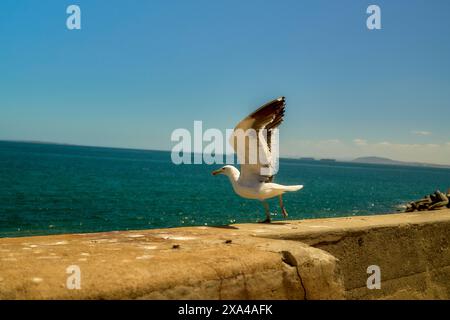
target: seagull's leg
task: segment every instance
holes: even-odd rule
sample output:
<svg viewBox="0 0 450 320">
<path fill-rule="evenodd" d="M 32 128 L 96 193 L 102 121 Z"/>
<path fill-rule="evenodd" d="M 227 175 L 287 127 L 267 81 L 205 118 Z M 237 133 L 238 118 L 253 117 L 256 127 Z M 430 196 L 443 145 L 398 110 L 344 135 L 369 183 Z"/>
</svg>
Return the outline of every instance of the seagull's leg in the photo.
<svg viewBox="0 0 450 320">
<path fill-rule="evenodd" d="M 284 206 L 282 198 L 282 195 L 279 195 L 279 201 L 280 207 L 282 211 L 283 216 L 285 219 L 288 215 L 288 214 Z"/>
<path fill-rule="evenodd" d="M 266 215 L 266 219 L 260 223 L 270 223 L 271 221 L 269 206 L 269 205 L 266 201 L 262 201 L 262 202 L 264 206 Z"/>
</svg>

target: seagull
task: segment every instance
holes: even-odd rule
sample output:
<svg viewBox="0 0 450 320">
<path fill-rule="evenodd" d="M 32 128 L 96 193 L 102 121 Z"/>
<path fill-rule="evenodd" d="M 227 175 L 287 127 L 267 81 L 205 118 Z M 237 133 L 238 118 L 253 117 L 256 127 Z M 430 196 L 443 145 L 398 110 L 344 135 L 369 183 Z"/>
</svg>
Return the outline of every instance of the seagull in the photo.
<svg viewBox="0 0 450 320">
<path fill-rule="evenodd" d="M 271 223 L 269 205 L 266 200 L 270 198 L 278 197 L 281 210 L 284 218 L 289 216 L 283 204 L 282 195 L 286 192 L 293 192 L 302 189 L 304 185 L 293 185 L 287 186 L 274 183 L 274 160 L 278 161 L 272 157 L 272 139 L 277 132 L 279 126 L 283 120 L 285 107 L 285 97 L 281 97 L 265 104 L 239 122 L 234 129 L 230 138 L 230 142 L 239 160 L 241 171 L 231 165 L 226 165 L 219 169 L 212 172 L 213 175 L 224 175 L 228 177 L 236 194 L 244 198 L 251 199 L 255 199 L 261 201 L 265 209 L 266 218 L 262 223 Z M 245 132 L 244 146 L 238 144 L 238 134 Z M 250 159 L 252 153 L 258 155 L 253 162 Z"/>
</svg>

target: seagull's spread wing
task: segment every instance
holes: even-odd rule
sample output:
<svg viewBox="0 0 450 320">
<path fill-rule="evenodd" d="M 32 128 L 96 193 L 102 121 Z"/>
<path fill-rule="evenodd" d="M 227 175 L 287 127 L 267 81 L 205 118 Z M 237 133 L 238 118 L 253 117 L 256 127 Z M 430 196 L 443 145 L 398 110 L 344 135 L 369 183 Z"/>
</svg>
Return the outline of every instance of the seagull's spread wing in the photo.
<svg viewBox="0 0 450 320">
<path fill-rule="evenodd" d="M 273 178 L 273 160 L 271 147 L 278 139 L 274 139 L 275 129 L 280 125 L 283 120 L 285 105 L 285 98 L 281 97 L 262 106 L 237 124 L 230 139 L 230 142 L 234 149 L 241 165 L 241 175 L 240 180 L 250 184 L 262 182 L 271 182 Z M 245 139 L 240 141 L 239 134 L 245 133 Z M 256 158 L 251 156 L 256 154 Z"/>
</svg>

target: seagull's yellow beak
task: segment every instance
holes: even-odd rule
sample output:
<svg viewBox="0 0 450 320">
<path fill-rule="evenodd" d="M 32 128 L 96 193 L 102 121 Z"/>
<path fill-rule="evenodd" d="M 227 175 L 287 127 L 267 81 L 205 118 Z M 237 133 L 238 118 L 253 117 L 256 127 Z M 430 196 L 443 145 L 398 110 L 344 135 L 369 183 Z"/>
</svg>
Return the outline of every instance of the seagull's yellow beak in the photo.
<svg viewBox="0 0 450 320">
<path fill-rule="evenodd" d="M 217 175 L 221 173 L 221 169 L 219 169 L 212 172 L 213 177 L 214 176 Z"/>
</svg>

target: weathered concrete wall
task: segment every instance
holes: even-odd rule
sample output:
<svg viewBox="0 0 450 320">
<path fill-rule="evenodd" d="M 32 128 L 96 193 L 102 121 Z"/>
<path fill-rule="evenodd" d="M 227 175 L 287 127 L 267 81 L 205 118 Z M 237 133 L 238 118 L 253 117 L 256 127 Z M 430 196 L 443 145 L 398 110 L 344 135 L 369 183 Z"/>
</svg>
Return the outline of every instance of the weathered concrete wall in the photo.
<svg viewBox="0 0 450 320">
<path fill-rule="evenodd" d="M 398 214 L 368 217 L 358 217 L 335 219 L 325 219 L 317 226 L 322 231 L 314 232 L 290 232 L 282 234 L 266 234 L 265 237 L 299 241 L 328 252 L 338 259 L 345 288 L 345 299 L 450 299 L 450 210 L 427 213 Z M 368 275 L 366 272 L 369 265 L 378 265 L 381 270 L 381 290 L 368 290 L 366 283 Z"/>
<path fill-rule="evenodd" d="M 247 224 L 224 227 L 197 227 L 121 232 L 0 239 L 0 299 L 233 299 L 318 299 L 425 298 L 450 299 L 450 209 L 435 212 L 278 222 L 270 225 L 258 224 Z M 378 265 L 381 269 L 381 290 L 367 290 L 366 283 L 368 275 L 365 271 L 369 265 Z M 68 290 L 66 267 L 77 264 L 81 271 L 81 290 Z"/>
</svg>

